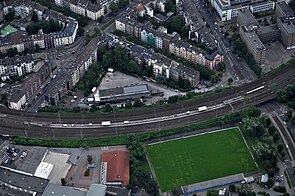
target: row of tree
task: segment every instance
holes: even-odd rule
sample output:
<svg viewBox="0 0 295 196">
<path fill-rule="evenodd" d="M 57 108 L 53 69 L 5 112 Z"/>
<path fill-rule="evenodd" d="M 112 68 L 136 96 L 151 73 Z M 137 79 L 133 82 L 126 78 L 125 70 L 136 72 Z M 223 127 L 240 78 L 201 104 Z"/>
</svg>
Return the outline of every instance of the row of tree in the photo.
<svg viewBox="0 0 295 196">
<path fill-rule="evenodd" d="M 238 55 L 241 58 L 243 58 L 256 75 L 258 78 L 261 77 L 262 73 L 262 69 L 261 68 L 256 62 L 252 54 L 248 51 L 246 46 L 242 40 L 238 33 L 234 33 L 232 37 L 232 41 L 233 40 L 235 45 L 234 50 Z"/>
<path fill-rule="evenodd" d="M 129 55 L 127 49 L 124 48 L 120 46 L 118 46 L 114 48 L 109 48 L 109 49 L 104 46 L 103 46 L 98 49 L 98 56 L 99 56 L 103 57 L 100 59 L 102 64 L 104 68 L 113 68 L 120 71 L 138 75 L 142 76 L 144 75 L 148 77 L 153 77 L 153 71 L 151 66 L 147 66 L 143 63 L 142 65 L 136 64 L 138 63 L 132 60 L 131 60 Z"/>
<path fill-rule="evenodd" d="M 91 93 L 91 89 L 94 87 L 100 86 L 99 85 L 101 80 L 104 75 L 105 71 L 102 67 L 100 62 L 99 62 L 91 65 L 88 70 L 84 73 L 83 77 L 79 80 L 77 87 L 81 90 L 83 90 L 85 96 L 87 96 Z"/>
<path fill-rule="evenodd" d="M 267 119 L 263 117 L 256 116 L 247 117 L 243 118 L 242 123 L 243 121 L 243 129 L 251 135 L 251 137 L 255 138 L 256 142 L 252 147 L 259 162 L 262 170 L 268 174 L 270 178 L 266 184 L 269 188 L 273 186 L 274 183 L 272 179 L 279 170 L 277 166 L 277 162 L 279 157 L 284 158 L 285 154 L 283 145 L 278 143 L 280 139 L 280 136 L 277 130 L 274 126 L 271 126 L 271 121 L 268 117 Z"/>
<path fill-rule="evenodd" d="M 48 21 L 42 21 L 31 24 L 30 25 L 26 27 L 26 31 L 29 35 L 36 34 L 37 34 L 40 29 L 44 30 L 43 31 L 43 33 L 48 34 L 54 32 L 62 31 L 63 27 L 58 21 L 51 19 Z"/>
<path fill-rule="evenodd" d="M 120 0 L 116 2 L 111 2 L 109 8 L 111 11 L 111 13 L 115 13 L 119 11 L 121 9 L 127 6 L 128 4 L 129 6 L 129 1 L 127 0 Z"/>
<path fill-rule="evenodd" d="M 280 102 L 284 104 L 285 104 L 292 109 L 295 109 L 295 98 L 294 100 L 295 94 L 295 85 L 291 85 L 286 88 L 287 89 L 282 90 L 277 94 L 276 99 Z"/>
<path fill-rule="evenodd" d="M 138 187 L 142 189 L 147 193 L 152 196 L 158 196 L 159 194 L 159 188 L 158 184 L 154 178 L 153 178 L 149 172 L 144 169 L 143 170 L 142 164 L 145 159 L 145 155 L 144 150 L 142 146 L 143 145 L 139 138 L 136 134 L 132 134 L 127 136 L 126 143 L 128 148 L 130 152 L 130 173 L 131 179 L 129 185 L 131 188 L 134 187 Z"/>
<path fill-rule="evenodd" d="M 15 16 L 15 12 L 14 9 L 10 8 L 9 10 L 8 8 L 8 12 L 5 16 L 4 14 L 4 18 L 6 21 L 10 21 L 14 20 Z"/>
</svg>

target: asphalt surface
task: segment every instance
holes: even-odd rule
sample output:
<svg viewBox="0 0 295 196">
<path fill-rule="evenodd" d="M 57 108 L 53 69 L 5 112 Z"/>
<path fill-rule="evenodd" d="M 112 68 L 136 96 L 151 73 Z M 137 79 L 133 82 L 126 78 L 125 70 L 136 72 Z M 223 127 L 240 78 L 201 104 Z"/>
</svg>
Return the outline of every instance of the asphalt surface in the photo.
<svg viewBox="0 0 295 196">
<path fill-rule="evenodd" d="M 273 111 L 274 115 L 273 114 L 272 117 L 275 123 L 278 127 L 281 130 L 279 130 L 284 138 L 286 143 L 287 146 L 288 144 L 289 149 L 286 150 L 290 150 L 290 151 L 291 154 L 294 160 L 295 156 L 295 147 L 292 141 L 292 140 L 291 136 L 287 133 L 287 129 L 280 120 L 276 113 L 274 112 Z M 264 107 L 268 112 L 272 112 L 276 106 L 274 106 L 271 104 L 265 104 Z"/>
<path fill-rule="evenodd" d="M 294 65 L 289 65 L 276 72 L 256 81 L 243 85 L 231 90 L 202 99 L 183 102 L 166 106 L 149 108 L 135 111 L 117 113 L 93 114 L 78 114 L 60 115 L 56 114 L 36 113 L 12 110 L 0 108 L 0 134 L 15 136 L 21 136 L 37 138 L 60 139 L 75 139 L 122 135 L 129 133 L 147 132 L 157 130 L 163 130 L 176 127 L 180 127 L 194 123 L 203 121 L 228 114 L 232 112 L 240 111 L 244 108 L 262 103 L 275 97 L 276 92 L 287 86 L 287 84 L 295 84 L 294 75 L 295 70 Z M 188 111 L 195 110 L 199 107 L 204 106 L 210 106 L 222 103 L 224 101 L 239 96 L 245 96 L 244 100 L 232 104 L 232 107 L 228 105 L 226 107 L 212 111 L 206 111 L 199 114 L 183 118 L 161 121 L 154 123 L 139 125 L 127 125 L 120 127 L 109 127 L 93 128 L 89 127 L 85 128 L 65 127 L 56 128 L 48 127 L 50 123 L 73 124 L 95 123 L 99 124 L 103 121 L 119 122 L 136 120 L 140 120 L 170 115 L 182 113 Z M 265 88 L 249 94 L 247 92 L 263 85 Z M 37 125 L 42 123 L 42 127 Z"/>
</svg>

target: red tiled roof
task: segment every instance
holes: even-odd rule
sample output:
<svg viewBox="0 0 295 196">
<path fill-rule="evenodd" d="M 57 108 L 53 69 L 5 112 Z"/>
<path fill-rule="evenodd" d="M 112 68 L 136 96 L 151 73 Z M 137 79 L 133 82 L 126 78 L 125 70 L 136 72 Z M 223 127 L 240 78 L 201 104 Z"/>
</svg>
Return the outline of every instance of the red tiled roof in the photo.
<svg viewBox="0 0 295 196">
<path fill-rule="evenodd" d="M 102 155 L 102 162 L 107 162 L 107 177 L 106 181 L 109 182 L 122 182 L 122 186 L 127 186 L 129 183 L 129 152 L 121 151 L 117 150 L 117 151 L 108 152 L 104 152 Z"/>
<path fill-rule="evenodd" d="M 137 6 L 138 13 L 139 12 L 141 12 L 145 10 L 144 4 L 143 3 L 139 3 Z"/>
</svg>

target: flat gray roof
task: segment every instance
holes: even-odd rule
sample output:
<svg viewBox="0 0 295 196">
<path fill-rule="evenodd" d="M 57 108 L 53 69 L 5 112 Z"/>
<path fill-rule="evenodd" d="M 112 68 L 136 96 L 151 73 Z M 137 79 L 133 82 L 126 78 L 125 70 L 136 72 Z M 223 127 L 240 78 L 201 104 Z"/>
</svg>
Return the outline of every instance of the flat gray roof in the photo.
<svg viewBox="0 0 295 196">
<path fill-rule="evenodd" d="M 252 13 L 251 13 L 249 9 L 244 9 L 246 10 L 239 10 L 238 14 L 244 19 L 245 23 L 245 24 L 242 25 L 253 25 L 260 26 L 259 24 Z"/>
<path fill-rule="evenodd" d="M 107 89 L 105 89 L 99 90 L 99 94 L 100 98 L 106 98 L 117 97 L 129 95 L 141 93 L 147 93 L 149 91 L 148 86 L 147 84 L 143 84 L 141 85 L 137 85 L 122 87 Z"/>
<path fill-rule="evenodd" d="M 280 7 L 283 12 L 284 12 L 285 16 L 294 16 L 295 14 L 293 11 L 285 1 L 282 2 L 276 4 L 278 5 L 276 6 Z"/>
<path fill-rule="evenodd" d="M 124 87 L 124 94 L 130 94 L 141 93 L 145 91 L 148 91 L 148 86 L 146 85 L 140 85 L 136 86 L 132 86 Z"/>
<path fill-rule="evenodd" d="M 288 33 L 294 33 L 295 31 L 295 27 L 292 20 L 291 20 L 287 17 L 282 17 L 278 20 L 280 20 L 283 27 Z"/>
<path fill-rule="evenodd" d="M 70 187 L 58 185 L 58 184 L 49 183 L 44 192 L 42 195 L 43 196 L 86 196 L 86 192 Z"/>
<path fill-rule="evenodd" d="M 89 189 L 86 195 L 87 196 L 104 196 L 106 191 L 107 186 L 106 185 L 98 184 L 92 184 Z"/>
<path fill-rule="evenodd" d="M 185 186 L 182 186 L 182 189 L 183 193 L 187 195 L 190 194 L 197 192 L 204 191 L 213 188 L 215 188 L 223 186 L 227 186 L 227 185 L 236 183 L 240 182 L 244 180 L 244 176 L 241 172 L 240 174 L 237 174 L 224 177 L 218 178 L 211 180 L 193 184 Z"/>
<path fill-rule="evenodd" d="M 42 193 L 45 189 L 47 185 L 49 182 L 49 180 L 40 178 L 39 177 L 31 176 L 21 173 L 16 172 L 12 170 L 7 169 L 0 167 L 0 181 L 4 183 L 6 183 L 12 186 L 20 188 L 24 191 L 26 190 L 35 192 L 40 193 Z"/>
<path fill-rule="evenodd" d="M 254 31 L 248 31 L 244 29 L 247 27 L 243 26 L 246 27 L 242 30 L 246 31 L 244 33 L 247 38 L 248 38 L 249 42 L 252 46 L 258 50 L 266 50 L 265 46 L 264 45 L 261 41 L 260 39 Z"/>
</svg>

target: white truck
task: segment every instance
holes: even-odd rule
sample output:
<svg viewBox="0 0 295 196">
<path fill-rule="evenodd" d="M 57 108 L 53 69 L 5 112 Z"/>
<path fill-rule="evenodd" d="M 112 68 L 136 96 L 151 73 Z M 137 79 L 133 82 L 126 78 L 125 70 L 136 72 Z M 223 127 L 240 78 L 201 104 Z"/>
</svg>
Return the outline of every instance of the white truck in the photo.
<svg viewBox="0 0 295 196">
<path fill-rule="evenodd" d="M 208 109 L 207 106 L 201 106 L 203 107 L 199 107 L 198 110 L 200 112 L 204 111 Z"/>
<path fill-rule="evenodd" d="M 101 124 L 101 126 L 110 126 L 111 125 L 111 121 L 102 121 Z"/>
<path fill-rule="evenodd" d="M 96 88 L 97 87 L 93 87 L 91 91 L 93 94 L 95 92 Z"/>
<path fill-rule="evenodd" d="M 94 102 L 94 98 L 87 98 L 87 102 Z"/>
</svg>

